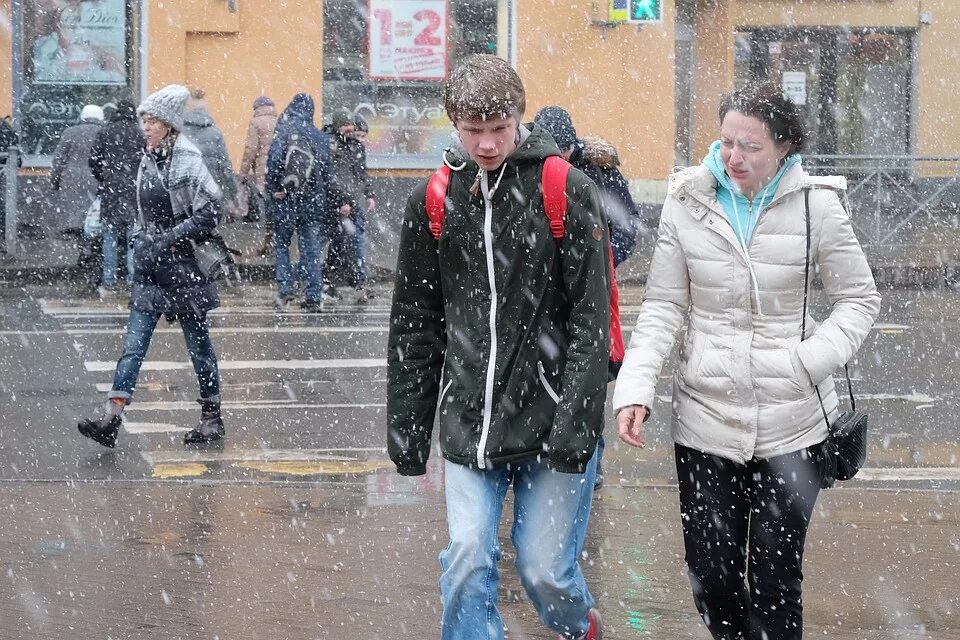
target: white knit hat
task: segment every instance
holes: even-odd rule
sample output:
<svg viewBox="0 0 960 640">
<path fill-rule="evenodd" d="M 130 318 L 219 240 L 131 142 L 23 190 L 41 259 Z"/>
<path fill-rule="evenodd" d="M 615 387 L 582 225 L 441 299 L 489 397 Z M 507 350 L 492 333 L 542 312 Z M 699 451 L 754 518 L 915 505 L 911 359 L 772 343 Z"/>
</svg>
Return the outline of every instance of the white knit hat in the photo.
<svg viewBox="0 0 960 640">
<path fill-rule="evenodd" d="M 104 119 L 104 114 L 102 108 L 96 105 L 89 104 L 84 106 L 81 112 L 80 119 L 82 121 L 94 120 L 102 122 Z"/>
<path fill-rule="evenodd" d="M 190 94 L 189 90 L 183 85 L 169 85 L 148 96 L 137 108 L 137 116 L 141 117 L 145 113 L 157 118 L 168 124 L 174 129 L 179 131 L 183 124 L 183 112 Z"/>
</svg>

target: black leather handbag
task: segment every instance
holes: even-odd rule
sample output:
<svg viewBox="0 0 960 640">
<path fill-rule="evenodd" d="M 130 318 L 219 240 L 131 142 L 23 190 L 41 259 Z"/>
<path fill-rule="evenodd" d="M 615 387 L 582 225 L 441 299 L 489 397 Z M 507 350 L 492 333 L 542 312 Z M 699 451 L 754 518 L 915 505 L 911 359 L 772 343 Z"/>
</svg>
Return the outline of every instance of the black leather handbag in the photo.
<svg viewBox="0 0 960 640">
<path fill-rule="evenodd" d="M 831 423 L 822 401 L 819 388 L 815 387 L 816 392 L 828 431 L 828 436 L 821 447 L 821 488 L 831 488 L 837 480 L 848 480 L 854 477 L 865 463 L 867 452 L 867 441 L 868 425 L 867 414 L 857 410 L 848 368 L 845 363 L 844 368 L 850 401 L 850 410 L 841 412 L 835 421 Z M 806 234 L 805 275 L 802 324 L 801 329 L 801 342 L 806 338 L 806 322 L 809 282 L 811 232 L 810 228 L 809 189 L 805 189 L 804 195 Z"/>
</svg>

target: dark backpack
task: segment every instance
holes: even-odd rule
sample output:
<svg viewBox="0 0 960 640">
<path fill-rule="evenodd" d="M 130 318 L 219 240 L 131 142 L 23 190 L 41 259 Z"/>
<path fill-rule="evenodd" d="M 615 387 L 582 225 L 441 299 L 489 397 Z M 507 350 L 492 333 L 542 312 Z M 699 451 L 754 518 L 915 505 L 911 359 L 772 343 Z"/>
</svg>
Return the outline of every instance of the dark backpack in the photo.
<svg viewBox="0 0 960 640">
<path fill-rule="evenodd" d="M 309 140 L 303 138 L 297 133 L 292 133 L 283 151 L 282 177 L 280 183 L 282 189 L 288 193 L 303 193 L 311 183 L 315 173 L 316 159 L 314 152 Z"/>
<path fill-rule="evenodd" d="M 567 206 L 566 181 L 571 165 L 558 156 L 550 156 L 545 159 L 541 176 L 541 187 L 545 213 L 549 221 L 552 237 L 559 243 L 565 235 L 565 218 Z M 451 172 L 450 168 L 446 164 L 435 171 L 429 181 L 426 193 L 425 207 L 429 221 L 429 229 L 435 240 L 439 240 L 445 215 L 445 200 Z M 612 248 L 608 243 L 611 277 L 610 304 L 610 338 L 609 371 L 611 380 L 615 378 L 624 359 L 625 349 L 622 335 L 619 308 L 619 292 L 615 276 Z"/>
</svg>

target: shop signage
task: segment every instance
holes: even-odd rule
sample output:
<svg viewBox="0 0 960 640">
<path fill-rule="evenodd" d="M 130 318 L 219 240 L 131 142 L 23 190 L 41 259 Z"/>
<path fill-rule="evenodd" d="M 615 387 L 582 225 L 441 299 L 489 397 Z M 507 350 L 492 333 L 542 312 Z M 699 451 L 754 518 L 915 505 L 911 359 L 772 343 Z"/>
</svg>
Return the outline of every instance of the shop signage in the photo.
<svg viewBox="0 0 960 640">
<path fill-rule="evenodd" d="M 64 3 L 49 0 L 40 4 L 31 17 L 34 23 L 28 26 L 34 37 L 30 45 L 33 84 L 104 84 L 123 85 L 127 83 L 127 25 L 125 0 L 100 0 L 96 2 Z"/>
<path fill-rule="evenodd" d="M 802 71 L 784 71 L 782 75 L 782 89 L 785 95 L 796 105 L 801 106 L 806 105 L 807 100 L 806 77 L 806 73 Z"/>
<path fill-rule="evenodd" d="M 445 80 L 448 74 L 448 0 L 369 0 L 368 41 L 370 80 L 417 80 L 438 81 Z"/>
</svg>

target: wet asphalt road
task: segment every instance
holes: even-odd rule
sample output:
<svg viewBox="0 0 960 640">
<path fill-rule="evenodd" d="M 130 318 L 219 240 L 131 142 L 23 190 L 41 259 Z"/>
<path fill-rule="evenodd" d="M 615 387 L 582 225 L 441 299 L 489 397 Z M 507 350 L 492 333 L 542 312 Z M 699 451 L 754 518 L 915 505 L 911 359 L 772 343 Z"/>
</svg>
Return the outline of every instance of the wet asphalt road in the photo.
<svg viewBox="0 0 960 640">
<path fill-rule="evenodd" d="M 228 295 L 213 319 L 213 339 L 220 359 L 228 437 L 222 446 L 186 449 L 179 440 L 198 417 L 195 383 L 178 326 L 161 322 L 116 451 L 106 451 L 76 434 L 77 419 L 100 410 L 120 347 L 126 313 L 120 306 L 82 298 L 68 288 L 0 288 L 0 482 L 5 498 L 0 504 L 0 638 L 432 638 L 438 635 L 437 555 L 446 542 L 440 464 L 420 479 L 403 479 L 392 472 L 384 453 L 385 346 L 389 290 L 365 307 L 337 305 L 321 316 L 274 312 L 269 288 L 251 286 L 241 295 Z M 885 291 L 882 318 L 852 369 L 855 388 L 872 424 L 870 467 L 859 479 L 822 495 L 808 539 L 805 597 L 807 636 L 838 638 L 960 638 L 960 435 L 958 409 L 960 295 L 950 292 Z M 586 549 L 586 575 L 607 620 L 607 638 L 707 638 L 692 604 L 683 564 L 667 419 L 670 385 L 665 377 L 643 452 L 618 446 L 608 423 L 607 486 L 597 494 Z M 510 638 L 551 638 L 520 593 L 505 528 L 502 601 Z M 626 327 L 631 326 L 642 291 L 627 288 L 622 302 Z"/>
</svg>

